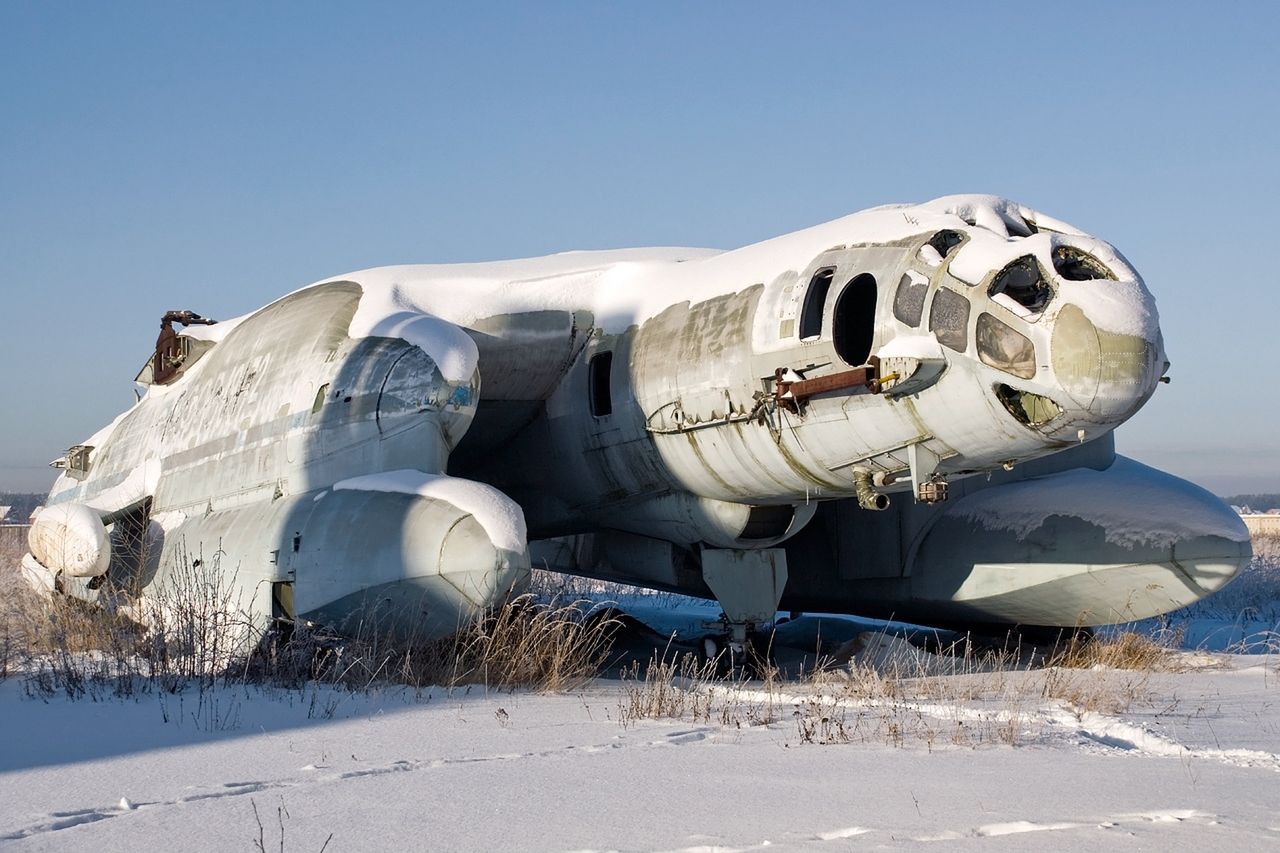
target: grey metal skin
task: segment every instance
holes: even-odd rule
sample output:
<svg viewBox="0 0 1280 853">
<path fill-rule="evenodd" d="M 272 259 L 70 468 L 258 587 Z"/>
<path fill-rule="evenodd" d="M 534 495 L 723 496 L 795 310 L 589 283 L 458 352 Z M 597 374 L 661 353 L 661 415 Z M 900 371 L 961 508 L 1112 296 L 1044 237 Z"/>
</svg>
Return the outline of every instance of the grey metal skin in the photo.
<svg viewBox="0 0 1280 853">
<path fill-rule="evenodd" d="M 785 543 L 790 576 L 781 607 L 912 619 L 926 623 L 1061 626 L 1105 625 L 1165 613 L 1214 592 L 1248 563 L 1252 551 L 1243 525 L 1217 497 L 1166 474 L 1152 479 L 1114 472 L 1098 481 L 1099 495 L 1113 502 L 1116 526 L 1163 495 L 1194 504 L 1204 523 L 1180 530 L 1158 548 L 1108 542 L 1106 526 L 1072 518 L 1079 508 L 1066 503 L 1030 536 L 991 530 L 947 515 L 970 493 L 1033 477 L 1051 493 L 1052 473 L 1082 466 L 1108 470 L 1115 457 L 1110 430 L 1146 402 L 1166 366 L 1162 339 L 1112 341 L 1107 359 L 1094 350 L 1092 363 L 1068 356 L 1083 347 L 1042 317 L 1040 362 L 1059 361 L 1057 373 L 1032 385 L 995 370 L 974 357 L 975 326 L 984 310 L 1016 323 L 975 289 L 934 271 L 926 301 L 944 287 L 972 300 L 966 353 L 947 353 L 942 377 L 916 394 L 897 398 L 854 391 L 816 397 L 800 416 L 773 409 L 749 418 L 779 367 L 820 375 L 861 363 L 874 349 L 842 358 L 836 328 L 841 291 L 866 273 L 892 284 L 877 295 L 873 338 L 878 344 L 906 330 L 893 313 L 895 284 L 916 262 L 925 234 L 900 246 L 856 247 L 825 252 L 796 273 L 697 305 L 679 304 L 623 334 L 580 337 L 590 318 L 549 312 L 488 319 L 481 354 L 503 337 L 541 333 L 565 351 L 583 350 L 542 406 L 484 395 L 478 420 L 522 424 L 502 436 L 475 430 L 459 447 L 452 470 L 492 483 L 521 502 L 534 539 L 580 534 L 566 541 L 533 543 L 534 565 L 710 597 L 697 556 L 704 548 L 758 548 Z M 816 270 L 835 266 L 821 335 L 766 354 L 753 353 L 749 340 L 762 306 L 779 304 L 775 291 L 808 283 Z M 1035 389 L 1060 402 L 1063 414 L 1040 427 L 1018 422 L 991 390 L 1004 381 Z M 912 448 L 923 450 L 952 482 L 952 502 L 935 507 L 912 500 Z M 611 352 L 612 413 L 599 418 L 590 413 L 590 359 Z M 868 512 L 854 500 L 859 469 L 881 475 L 897 498 L 888 513 Z M 674 407 L 684 413 L 685 429 L 669 415 Z"/>
<path fill-rule="evenodd" d="M 471 420 L 478 383 L 448 383 L 421 350 L 395 338 L 350 339 L 345 332 L 362 291 L 346 282 L 294 293 L 256 313 L 200 358 L 187 380 L 170 388 L 155 388 L 113 428 L 108 442 L 95 450 L 90 471 L 81 481 L 64 477 L 50 502 L 108 502 L 144 458 L 161 459 L 164 475 L 102 518 L 114 527 L 114 552 L 106 583 L 63 576 L 58 581 L 67 594 L 128 608 L 141 593 L 158 591 L 193 566 L 216 567 L 232 603 L 265 622 L 274 617 L 306 620 L 353 633 L 373 631 L 427 639 L 451 633 L 466 619 L 528 583 L 528 554 L 497 547 L 470 513 L 444 500 L 405 494 L 332 488 L 339 481 L 373 472 L 411 468 L 442 471 L 450 449 Z"/>
<path fill-rule="evenodd" d="M 1045 217 L 1022 219 L 979 199 L 968 220 L 936 207 L 870 211 L 730 253 L 575 254 L 486 265 L 379 268 L 312 285 L 246 318 L 217 344 L 194 343 L 186 374 L 171 387 L 151 390 L 92 450 L 88 472 L 61 477 L 49 501 L 94 503 L 120 539 L 144 510 L 164 522 L 158 565 L 218 550 L 256 614 L 290 616 L 344 627 L 378 612 L 405 632 L 436 636 L 523 585 L 530 554 L 496 546 L 481 519 L 448 501 L 418 495 L 333 489 L 347 479 L 392 471 L 445 472 L 515 500 L 537 565 L 709 597 L 700 557 L 706 549 L 787 549 L 782 607 L 900 617 L 925 622 L 1078 626 L 1156 615 L 1208 595 L 1250 559 L 1247 531 L 1221 502 L 1187 483 L 1116 460 L 1109 434 L 1151 396 L 1168 365 L 1149 292 L 1114 249 Z M 402 304 L 462 327 L 478 350 L 479 375 L 450 382 L 423 348 L 393 336 L 352 336 L 349 327 L 362 299 L 389 292 Z M 788 399 L 778 382 L 834 378 L 873 362 L 879 356 L 880 389 L 841 385 L 803 399 Z M 62 578 L 66 591 L 94 599 L 100 590 L 147 589 L 151 570 L 113 561 L 108 584 Z M 1037 257 L 1044 290 L 1011 304 L 1008 256 Z M 1040 516 L 1001 509 L 1000 494 L 1031 496 Z M 1153 519 L 1148 507 L 1168 501 L 1181 507 L 1177 525 Z M 627 306 L 654 293 L 668 300 L 652 312 Z M 917 503 L 944 483 L 950 486 L 945 504 Z M 997 240 L 988 223 L 1001 215 L 1010 226 Z M 938 243 L 944 225 L 959 243 Z"/>
<path fill-rule="evenodd" d="M 848 613 L 941 626 L 992 628 L 999 626 L 1080 627 L 1136 620 L 1162 614 L 1204 598 L 1226 584 L 1252 556 L 1248 539 L 1227 535 L 1238 522 L 1234 512 L 1210 494 L 1172 476 L 1130 462 L 1118 471 L 1112 438 L 1108 436 L 989 477 L 970 477 L 953 484 L 951 499 L 940 505 L 895 500 L 885 512 L 869 512 L 848 499 L 821 503 L 812 521 L 783 544 L 791 571 L 780 605 L 784 610 Z M 533 560 L 568 571 L 594 565 L 597 576 L 711 597 L 711 590 L 701 585 L 695 556 L 665 543 L 628 534 L 607 532 L 534 545 Z M 965 513 L 968 496 L 995 496 L 1012 484 L 1035 489 L 1050 509 L 1028 534 L 990 529 Z M 1148 524 L 1161 487 L 1178 497 L 1189 524 L 1151 542 L 1128 544 L 1107 540 L 1111 532 Z M 1105 513 L 1082 518 L 1077 492 L 1063 493 L 1068 481 L 1088 471 L 1096 482 L 1098 500 L 1110 505 Z M 637 581 L 638 564 L 648 573 Z"/>
</svg>

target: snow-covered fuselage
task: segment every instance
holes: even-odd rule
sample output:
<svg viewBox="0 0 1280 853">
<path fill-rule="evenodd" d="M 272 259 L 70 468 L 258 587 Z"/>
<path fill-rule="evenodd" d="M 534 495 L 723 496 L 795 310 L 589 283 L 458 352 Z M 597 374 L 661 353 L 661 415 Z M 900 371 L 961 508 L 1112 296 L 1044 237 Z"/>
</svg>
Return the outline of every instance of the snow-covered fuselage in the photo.
<svg viewBox="0 0 1280 853">
<path fill-rule="evenodd" d="M 175 381 L 148 389 L 138 405 L 92 439 L 52 490 L 50 505 L 88 505 L 114 533 L 107 575 L 74 577 L 44 543 L 27 563 L 32 580 L 90 598 L 141 594 L 176 565 L 218 554 L 255 614 L 338 624 L 377 607 L 403 629 L 436 635 L 521 586 L 531 561 L 584 574 L 709 595 L 702 568 L 706 551 L 785 548 L 790 571 L 781 606 L 928 620 L 1047 625 L 1099 624 L 1154 615 L 1198 599 L 1224 584 L 1249 558 L 1248 532 L 1222 502 L 1188 484 L 1115 457 L 1109 432 L 1145 403 L 1168 367 L 1153 300 L 1138 275 L 1111 246 L 1031 210 L 991 197 L 950 197 L 921 205 L 879 208 L 731 252 L 667 249 L 577 253 L 489 264 L 382 267 L 316 283 L 238 320 L 185 333 L 190 353 Z M 124 540 L 151 542 L 148 560 L 127 559 Z"/>
</svg>

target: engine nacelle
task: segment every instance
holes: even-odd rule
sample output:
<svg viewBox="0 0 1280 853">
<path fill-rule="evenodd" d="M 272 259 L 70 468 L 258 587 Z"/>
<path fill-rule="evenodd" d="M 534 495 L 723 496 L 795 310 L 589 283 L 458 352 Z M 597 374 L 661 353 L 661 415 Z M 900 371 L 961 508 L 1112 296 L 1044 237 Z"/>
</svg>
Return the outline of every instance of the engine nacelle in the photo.
<svg viewBox="0 0 1280 853">
<path fill-rule="evenodd" d="M 84 504 L 68 503 L 44 507 L 36 517 L 28 534 L 28 543 L 31 555 L 49 570 L 80 578 L 96 577 L 105 573 L 110 565 L 111 549 L 108 532 L 97 512 Z"/>
</svg>

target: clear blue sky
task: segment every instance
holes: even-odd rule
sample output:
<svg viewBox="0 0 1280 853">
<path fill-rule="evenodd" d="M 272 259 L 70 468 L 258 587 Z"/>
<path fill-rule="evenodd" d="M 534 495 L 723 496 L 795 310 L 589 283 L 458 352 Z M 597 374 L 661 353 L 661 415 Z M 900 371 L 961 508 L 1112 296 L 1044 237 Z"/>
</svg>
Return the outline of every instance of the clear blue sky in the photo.
<svg viewBox="0 0 1280 853">
<path fill-rule="evenodd" d="M 6 3 L 0 7 L 0 369 L 0 489 L 45 489 L 52 480 L 45 463 L 126 408 L 164 309 L 189 308 L 214 317 L 235 316 L 317 278 L 374 265 L 519 257 L 569 249 L 646 245 L 738 246 L 878 204 L 972 191 L 1007 195 L 1108 239 L 1133 261 L 1157 296 L 1174 378 L 1117 436 L 1122 451 L 1223 492 L 1280 489 L 1277 257 L 1280 137 L 1280 3 L 855 4 L 633 3 L 628 4 Z"/>
</svg>

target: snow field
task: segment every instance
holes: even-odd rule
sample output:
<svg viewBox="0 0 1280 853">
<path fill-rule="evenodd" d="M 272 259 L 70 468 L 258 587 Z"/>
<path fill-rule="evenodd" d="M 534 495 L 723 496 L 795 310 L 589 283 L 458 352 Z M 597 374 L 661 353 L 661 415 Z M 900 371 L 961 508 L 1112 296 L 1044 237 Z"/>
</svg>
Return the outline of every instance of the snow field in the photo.
<svg viewBox="0 0 1280 853">
<path fill-rule="evenodd" d="M 623 644 L 630 661 L 610 666 L 611 678 L 566 678 L 552 695 L 517 687 L 537 674 L 491 667 L 471 683 L 441 689 L 398 657 L 346 649 L 343 667 L 286 669 L 289 678 L 227 665 L 204 644 L 177 645 L 120 673 L 124 653 L 78 622 L 85 614 L 41 610 L 43 628 L 6 617 L 0 683 L 0 848 L 13 850 L 254 849 L 321 850 L 779 850 L 908 849 L 939 844 L 950 850 L 1269 849 L 1280 845 L 1280 668 L 1274 647 L 1249 656 L 1180 651 L 1121 635 L 1049 663 L 1033 653 L 928 653 L 888 631 L 867 631 L 823 647 L 832 667 L 814 675 L 808 657 L 750 680 L 722 676 L 663 640 Z M 621 599 L 653 624 L 687 630 L 714 616 L 715 609 L 678 597 L 568 583 L 560 592 Z M 1276 607 L 1272 562 L 1266 557 L 1193 617 L 1219 623 L 1244 600 L 1260 615 Z M 483 647 L 527 648 L 491 629 L 472 639 Z M 31 605 L 5 588 L 4 610 Z M 1173 617 L 1165 636 L 1175 636 L 1183 616 Z M 170 667 L 151 680 L 145 667 Z"/>
<path fill-rule="evenodd" d="M 215 701 L 238 710 L 233 729 L 206 725 L 189 705 L 165 719 L 156 695 L 98 702 L 26 699 L 16 679 L 0 684 L 0 703 L 10 730 L 25 733 L 0 751 L 0 845 L 10 850 L 253 849 L 260 831 L 268 849 L 327 850 L 780 850 L 911 849 L 934 842 L 953 850 L 1168 849 L 1266 849 L 1280 841 L 1274 807 L 1280 792 L 1280 734 L 1272 707 L 1280 695 L 1275 661 L 1222 655 L 1211 668 L 1150 675 L 1144 696 L 1119 714 L 1082 711 L 1061 700 L 1030 701 L 1022 711 L 1037 729 L 1016 746 L 1000 742 L 931 742 L 905 735 L 895 745 L 872 737 L 817 743 L 792 716 L 805 698 L 794 685 L 742 685 L 736 707 L 773 705 L 777 720 L 751 719 L 746 711 L 708 719 L 624 718 L 629 699 L 626 682 L 602 679 L 568 695 L 483 690 L 419 691 L 389 687 L 363 693 L 322 686 L 293 690 L 255 686 L 216 689 Z M 1005 702 L 967 685 L 972 700 L 901 700 L 905 712 L 956 718 L 1010 714 Z M 868 701 L 826 694 L 857 712 Z"/>
</svg>

